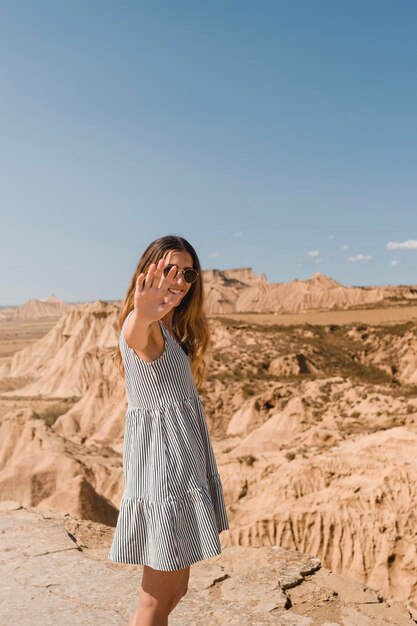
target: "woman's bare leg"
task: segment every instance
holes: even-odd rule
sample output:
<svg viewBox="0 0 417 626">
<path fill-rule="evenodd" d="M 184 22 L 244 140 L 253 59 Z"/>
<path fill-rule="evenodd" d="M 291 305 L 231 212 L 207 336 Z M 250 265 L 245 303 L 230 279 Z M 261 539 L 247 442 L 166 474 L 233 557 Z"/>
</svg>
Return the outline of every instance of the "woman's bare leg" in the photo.
<svg viewBox="0 0 417 626">
<path fill-rule="evenodd" d="M 190 573 L 190 566 L 189 566 L 183 570 L 183 574 L 180 581 L 177 592 L 176 597 L 175 597 L 171 607 L 170 613 L 175 609 L 182 597 L 184 597 L 188 590 L 188 585 Z"/>
<path fill-rule="evenodd" d="M 174 571 L 162 571 L 156 570 L 144 565 L 141 587 L 139 593 L 139 608 L 132 617 L 129 626 L 168 626 L 168 616 L 178 603 L 180 599 L 187 589 L 189 571 L 189 567 Z"/>
</svg>

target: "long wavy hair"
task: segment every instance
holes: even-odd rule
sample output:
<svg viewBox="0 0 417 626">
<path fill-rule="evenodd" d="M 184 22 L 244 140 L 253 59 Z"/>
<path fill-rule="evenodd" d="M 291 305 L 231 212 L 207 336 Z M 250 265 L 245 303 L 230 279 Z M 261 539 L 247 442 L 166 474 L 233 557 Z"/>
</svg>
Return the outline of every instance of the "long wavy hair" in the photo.
<svg viewBox="0 0 417 626">
<path fill-rule="evenodd" d="M 201 390 L 205 385 L 207 379 L 206 366 L 204 356 L 210 345 L 209 327 L 204 310 L 204 302 L 203 279 L 200 263 L 196 252 L 190 243 L 180 236 L 168 235 L 157 239 L 150 243 L 140 258 L 132 277 L 120 310 L 118 327 L 120 332 L 127 316 L 134 307 L 134 295 L 137 279 L 140 273 L 146 273 L 152 263 L 157 264 L 160 259 L 165 257 L 169 251 L 183 251 L 189 253 L 193 260 L 193 267 L 199 274 L 198 278 L 192 285 L 178 306 L 174 307 L 172 325 L 174 331 L 181 344 L 185 348 L 190 360 L 191 368 L 197 389 Z M 114 360 L 122 376 L 125 374 L 120 348 L 118 345 Z"/>
</svg>

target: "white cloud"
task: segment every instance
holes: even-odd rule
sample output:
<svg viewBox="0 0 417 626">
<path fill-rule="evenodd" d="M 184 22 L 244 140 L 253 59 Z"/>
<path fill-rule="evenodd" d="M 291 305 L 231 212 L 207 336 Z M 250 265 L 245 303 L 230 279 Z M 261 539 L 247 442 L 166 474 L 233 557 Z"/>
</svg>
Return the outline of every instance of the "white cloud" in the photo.
<svg viewBox="0 0 417 626">
<path fill-rule="evenodd" d="M 317 250 L 313 250 L 308 252 L 308 256 L 315 257 L 316 257 L 321 253 Z"/>
<path fill-rule="evenodd" d="M 317 263 L 321 263 L 322 261 L 322 259 L 320 258 L 316 258 L 315 261 Z"/>
<path fill-rule="evenodd" d="M 218 256 L 218 252 L 216 251 L 215 251 L 211 253 L 210 256 L 211 257 L 216 257 Z"/>
<path fill-rule="evenodd" d="M 329 237 L 329 240 L 333 240 L 334 239 L 334 235 L 329 235 L 328 239 Z"/>
<path fill-rule="evenodd" d="M 235 235 L 232 235 L 236 238 L 241 237 L 243 234 L 244 233 L 240 231 L 233 234 Z"/>
<path fill-rule="evenodd" d="M 390 263 L 391 266 L 393 267 L 397 267 L 399 264 L 398 260 L 392 260 Z"/>
<path fill-rule="evenodd" d="M 342 250 L 346 250 L 350 247 L 349 246 L 348 244 L 344 244 L 341 248 Z"/>
<path fill-rule="evenodd" d="M 393 241 L 388 242 L 386 247 L 389 249 L 417 249 L 417 240 L 407 240 L 403 242 L 391 242 Z"/>
<path fill-rule="evenodd" d="M 347 259 L 350 262 L 368 262 L 368 261 L 372 260 L 373 257 L 371 256 L 359 254 L 358 255 L 352 256 Z"/>
</svg>

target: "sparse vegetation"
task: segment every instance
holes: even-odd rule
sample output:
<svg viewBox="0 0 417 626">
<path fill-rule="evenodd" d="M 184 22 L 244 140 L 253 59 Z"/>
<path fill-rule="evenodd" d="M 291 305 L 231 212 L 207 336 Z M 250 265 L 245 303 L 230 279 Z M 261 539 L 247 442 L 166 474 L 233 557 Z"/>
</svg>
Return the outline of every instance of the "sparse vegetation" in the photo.
<svg viewBox="0 0 417 626">
<path fill-rule="evenodd" d="M 285 458 L 289 461 L 291 461 L 295 459 L 296 455 L 294 452 L 290 451 L 289 451 L 285 453 Z"/>
<path fill-rule="evenodd" d="M 239 462 L 243 463 L 249 466 L 252 466 L 257 459 L 256 458 L 256 457 L 251 454 L 250 454 L 238 458 Z"/>
<path fill-rule="evenodd" d="M 245 345 L 244 338 L 239 339 L 240 348 L 239 369 L 233 365 L 234 379 L 239 380 L 246 377 L 254 380 L 285 381 L 289 382 L 301 378 L 301 373 L 270 374 L 269 367 L 270 361 L 278 356 L 286 357 L 290 354 L 314 355 L 314 360 L 324 377 L 330 375 L 372 384 L 392 384 L 392 376 L 382 369 L 371 363 L 364 364 L 361 360 L 360 355 L 372 350 L 372 346 L 364 347 L 363 341 L 355 340 L 347 334 L 350 329 L 368 329 L 368 326 L 354 325 L 343 326 L 335 324 L 324 326 L 307 325 L 310 331 L 309 337 L 299 332 L 300 328 L 294 325 L 287 326 L 275 324 L 256 324 L 252 322 L 246 325 L 245 333 L 256 340 Z M 228 318 L 220 318 L 220 322 L 232 332 L 241 330 L 243 324 Z M 222 362 L 230 367 L 235 358 L 231 350 L 229 355 L 224 349 L 221 358 L 218 353 L 215 358 L 216 364 Z M 393 327 L 396 333 L 403 333 L 410 327 L 408 323 L 387 327 L 386 332 L 390 332 Z M 319 376 L 305 371 L 302 378 L 315 379 Z M 322 390 L 325 394 L 328 390 L 325 384 Z M 244 359 L 242 355 L 250 355 L 250 359 Z M 252 371 L 248 371 L 248 365 L 252 365 Z M 227 378 L 222 374 L 222 381 Z M 268 353 L 265 359 L 267 347 Z"/>
<path fill-rule="evenodd" d="M 48 426 L 52 426 L 58 418 L 69 410 L 68 404 L 64 402 L 58 402 L 53 404 L 49 403 L 42 408 L 35 409 L 40 418 L 43 419 Z"/>
<path fill-rule="evenodd" d="M 250 386 L 244 386 L 242 389 L 242 391 L 244 398 L 247 398 L 252 396 L 256 394 L 256 391 Z"/>
</svg>

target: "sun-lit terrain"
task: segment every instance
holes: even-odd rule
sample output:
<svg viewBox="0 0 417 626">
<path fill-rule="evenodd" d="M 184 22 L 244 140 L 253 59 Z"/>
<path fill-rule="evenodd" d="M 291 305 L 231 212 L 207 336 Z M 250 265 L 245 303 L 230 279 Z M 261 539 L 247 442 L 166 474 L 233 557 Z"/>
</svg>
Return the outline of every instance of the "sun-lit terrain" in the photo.
<svg viewBox="0 0 417 626">
<path fill-rule="evenodd" d="M 390 303 L 385 299 L 359 308 L 355 294 L 351 309 L 327 311 L 322 307 L 290 313 L 232 312 L 208 312 L 212 338 L 207 386 L 202 398 L 224 488 L 231 528 L 222 539 L 225 546 L 280 546 L 317 556 L 325 567 L 370 586 L 384 596 L 407 602 L 417 593 L 416 517 L 417 493 L 417 306 L 407 297 Z M 114 526 L 122 491 L 122 460 L 125 402 L 121 378 L 112 360 L 118 340 L 118 303 L 98 301 L 70 307 L 56 317 L 27 319 L 10 318 L 0 322 L 0 500 L 17 500 L 25 506 L 52 509 L 80 520 Z M 329 299 L 325 293 L 316 297 L 316 305 Z M 239 280 L 240 297 L 244 293 L 243 274 Z M 323 292 L 333 288 L 321 278 Z M 232 276 L 230 289 L 236 289 L 237 277 Z M 249 279 L 247 290 L 254 289 Z"/>
</svg>

